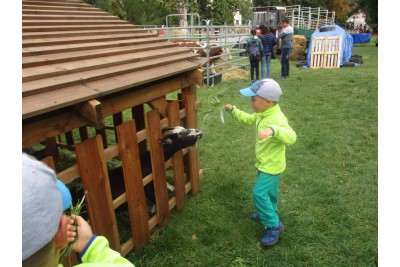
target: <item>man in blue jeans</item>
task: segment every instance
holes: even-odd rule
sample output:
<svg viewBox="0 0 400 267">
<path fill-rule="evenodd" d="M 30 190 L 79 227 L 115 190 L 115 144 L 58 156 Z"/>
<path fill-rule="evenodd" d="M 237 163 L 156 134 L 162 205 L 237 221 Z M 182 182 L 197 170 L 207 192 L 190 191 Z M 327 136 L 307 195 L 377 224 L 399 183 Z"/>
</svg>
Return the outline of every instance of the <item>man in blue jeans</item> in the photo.
<svg viewBox="0 0 400 267">
<path fill-rule="evenodd" d="M 279 37 L 282 41 L 282 45 L 281 64 L 281 73 L 282 79 L 286 79 L 289 75 L 290 66 L 289 61 L 290 56 L 293 48 L 293 36 L 294 32 L 293 28 L 289 25 L 289 20 L 285 18 L 282 21 L 283 28 L 279 35 Z"/>
</svg>

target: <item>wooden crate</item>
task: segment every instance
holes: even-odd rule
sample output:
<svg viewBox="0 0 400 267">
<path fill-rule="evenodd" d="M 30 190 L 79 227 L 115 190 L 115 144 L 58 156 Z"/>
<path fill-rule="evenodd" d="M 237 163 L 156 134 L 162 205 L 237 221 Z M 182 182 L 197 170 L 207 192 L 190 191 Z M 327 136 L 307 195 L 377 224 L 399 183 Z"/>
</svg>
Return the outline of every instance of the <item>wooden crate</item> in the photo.
<svg viewBox="0 0 400 267">
<path fill-rule="evenodd" d="M 323 37 L 313 37 L 312 40 L 310 67 L 314 69 L 323 68 L 339 68 L 341 59 L 342 49 L 342 36 L 327 36 Z"/>
</svg>

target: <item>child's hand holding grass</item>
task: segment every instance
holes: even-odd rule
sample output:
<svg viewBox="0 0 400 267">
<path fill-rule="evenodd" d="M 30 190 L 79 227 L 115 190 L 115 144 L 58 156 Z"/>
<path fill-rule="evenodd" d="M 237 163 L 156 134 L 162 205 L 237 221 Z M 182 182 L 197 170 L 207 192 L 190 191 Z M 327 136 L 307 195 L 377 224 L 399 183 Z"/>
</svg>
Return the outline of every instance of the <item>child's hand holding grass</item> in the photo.
<svg viewBox="0 0 400 267">
<path fill-rule="evenodd" d="M 93 235 L 92 229 L 91 228 L 89 224 L 80 216 L 73 214 L 71 214 L 71 218 L 76 222 L 77 226 L 77 230 L 78 238 L 72 246 L 72 248 L 75 252 L 79 253 L 85 248 L 87 244 L 90 240 Z"/>
</svg>

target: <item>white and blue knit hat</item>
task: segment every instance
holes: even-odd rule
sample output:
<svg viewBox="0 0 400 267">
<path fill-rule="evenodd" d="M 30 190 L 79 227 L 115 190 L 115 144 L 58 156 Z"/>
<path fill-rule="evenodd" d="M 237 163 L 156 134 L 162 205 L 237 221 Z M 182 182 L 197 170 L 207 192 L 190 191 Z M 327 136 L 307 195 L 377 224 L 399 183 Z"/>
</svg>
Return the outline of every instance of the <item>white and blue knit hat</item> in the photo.
<svg viewBox="0 0 400 267">
<path fill-rule="evenodd" d="M 22 155 L 22 259 L 23 261 L 33 255 L 51 241 L 57 232 L 63 211 L 69 208 L 71 203 L 71 195 L 68 189 L 62 182 L 57 179 L 54 171 L 45 164 L 24 153 Z"/>
</svg>

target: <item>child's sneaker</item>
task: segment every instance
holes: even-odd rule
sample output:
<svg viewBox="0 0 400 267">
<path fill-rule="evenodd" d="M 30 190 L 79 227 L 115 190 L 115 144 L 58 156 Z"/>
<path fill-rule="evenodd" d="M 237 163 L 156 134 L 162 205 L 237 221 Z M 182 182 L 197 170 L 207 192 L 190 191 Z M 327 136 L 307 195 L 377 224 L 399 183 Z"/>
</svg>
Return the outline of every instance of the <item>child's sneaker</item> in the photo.
<svg viewBox="0 0 400 267">
<path fill-rule="evenodd" d="M 284 223 L 280 222 L 278 227 L 267 227 L 266 230 L 266 235 L 262 238 L 261 243 L 262 245 L 267 247 L 270 246 L 275 245 L 278 241 L 280 232 L 283 231 L 284 227 Z"/>
</svg>

